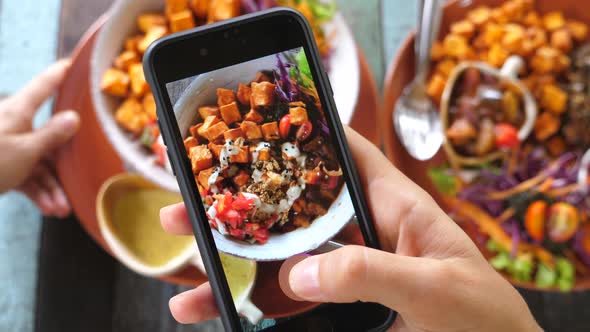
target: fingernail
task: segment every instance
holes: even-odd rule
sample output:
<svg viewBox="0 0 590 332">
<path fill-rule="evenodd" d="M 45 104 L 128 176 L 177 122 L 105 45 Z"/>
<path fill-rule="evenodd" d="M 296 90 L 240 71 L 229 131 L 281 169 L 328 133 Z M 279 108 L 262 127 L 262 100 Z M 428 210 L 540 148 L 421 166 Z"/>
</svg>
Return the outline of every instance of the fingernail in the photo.
<svg viewBox="0 0 590 332">
<path fill-rule="evenodd" d="M 173 306 L 178 302 L 182 302 L 183 298 L 185 293 L 180 293 L 174 296 L 175 297 L 170 298 L 169 302 L 169 306 Z"/>
<path fill-rule="evenodd" d="M 289 276 L 289 282 L 291 290 L 298 296 L 306 300 L 312 301 L 316 301 L 320 300 L 321 295 L 319 281 L 319 257 L 312 256 L 294 266 Z"/>
<path fill-rule="evenodd" d="M 59 113 L 55 116 L 55 120 L 62 129 L 67 132 L 71 132 L 77 129 L 77 128 L 79 124 L 79 116 L 76 112 L 72 111 L 64 111 Z"/>
</svg>

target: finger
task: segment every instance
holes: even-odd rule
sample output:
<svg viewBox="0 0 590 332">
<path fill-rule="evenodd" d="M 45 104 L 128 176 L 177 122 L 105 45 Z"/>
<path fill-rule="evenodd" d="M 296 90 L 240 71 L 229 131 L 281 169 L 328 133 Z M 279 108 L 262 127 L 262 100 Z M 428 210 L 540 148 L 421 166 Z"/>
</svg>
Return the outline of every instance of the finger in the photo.
<svg viewBox="0 0 590 332">
<path fill-rule="evenodd" d="M 52 202 L 54 214 L 56 216 L 62 218 L 66 217 L 71 212 L 71 208 L 66 196 L 62 188 L 51 169 L 47 166 L 48 165 L 41 163 L 36 171 L 37 180 L 49 194 Z"/>
<path fill-rule="evenodd" d="M 409 305 L 429 287 L 422 277 L 431 275 L 431 266 L 435 266 L 437 262 L 430 259 L 405 256 L 398 255 L 360 246 L 347 246 L 325 254 L 310 257 L 296 264 L 289 273 L 289 287 L 298 299 L 315 302 L 325 302 L 348 303 L 359 301 L 380 303 L 392 309 L 403 308 Z"/>
<path fill-rule="evenodd" d="M 32 117 L 42 103 L 50 97 L 57 89 L 63 80 L 71 64 L 70 59 L 64 59 L 55 63 L 29 82 L 22 90 L 12 97 L 14 102 L 23 110 L 27 112 L 27 116 Z"/>
<path fill-rule="evenodd" d="M 392 251 L 398 248 L 398 235 L 402 223 L 412 223 L 419 228 L 426 227 L 444 214 L 429 194 L 399 171 L 383 154 L 378 148 L 353 130 L 346 126 L 346 133 L 352 155 L 358 170 L 360 179 L 365 190 L 365 195 L 374 219 L 377 232 L 382 248 Z"/>
<path fill-rule="evenodd" d="M 161 224 L 164 230 L 169 233 L 175 235 L 189 235 L 193 234 L 192 226 L 191 225 L 189 219 L 184 203 L 177 203 L 163 208 L 160 210 L 160 214 Z"/>
<path fill-rule="evenodd" d="M 21 136 L 21 143 L 26 151 L 32 154 L 32 160 L 38 160 L 54 151 L 70 140 L 78 130 L 80 123 L 80 119 L 78 113 L 71 111 L 64 111 L 56 114 L 42 127 L 31 132 Z"/>
<path fill-rule="evenodd" d="M 46 216 L 53 215 L 53 206 L 50 195 L 47 191 L 43 189 L 39 183 L 32 179 L 30 179 L 23 184 L 18 190 L 24 194 L 38 207 L 42 214 Z"/>
<path fill-rule="evenodd" d="M 207 282 L 194 289 L 181 293 L 170 299 L 169 304 L 170 309 L 173 316 L 179 323 L 186 324 L 190 324 L 212 319 L 217 317 L 219 315 L 212 290 L 209 283 Z"/>
</svg>

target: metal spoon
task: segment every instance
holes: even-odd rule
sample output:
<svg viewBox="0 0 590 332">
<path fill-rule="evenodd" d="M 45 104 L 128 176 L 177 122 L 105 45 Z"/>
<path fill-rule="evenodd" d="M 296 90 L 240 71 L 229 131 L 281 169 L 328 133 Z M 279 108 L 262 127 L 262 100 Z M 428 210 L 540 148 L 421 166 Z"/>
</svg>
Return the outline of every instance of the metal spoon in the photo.
<svg viewBox="0 0 590 332">
<path fill-rule="evenodd" d="M 410 155 L 419 160 L 427 160 L 433 157 L 439 149 L 443 141 L 442 127 L 439 114 L 426 92 L 426 78 L 428 74 L 431 46 L 438 34 L 440 24 L 441 10 L 439 0 L 422 0 L 419 4 L 419 19 L 415 43 L 416 63 L 416 75 L 411 84 L 406 87 L 396 103 L 393 118 L 395 130 L 400 140 Z"/>
</svg>

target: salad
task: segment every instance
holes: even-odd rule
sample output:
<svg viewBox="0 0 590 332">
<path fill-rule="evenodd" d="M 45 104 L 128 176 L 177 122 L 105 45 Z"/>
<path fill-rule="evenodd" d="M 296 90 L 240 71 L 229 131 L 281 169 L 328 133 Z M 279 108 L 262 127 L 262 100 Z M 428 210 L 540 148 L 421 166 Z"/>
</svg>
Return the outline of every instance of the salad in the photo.
<svg viewBox="0 0 590 332">
<path fill-rule="evenodd" d="M 590 198 L 587 193 L 588 180 L 579 181 L 583 154 L 589 149 L 590 107 L 589 98 L 590 46 L 584 44 L 588 29 L 587 24 L 567 18 L 560 12 L 538 13 L 532 0 L 510 0 L 497 7 L 479 7 L 470 11 L 465 19 L 451 25 L 450 33 L 433 45 L 432 58 L 435 64 L 428 86 L 428 93 L 435 102 L 439 102 L 447 80 L 454 67 L 462 61 L 480 61 L 499 68 L 510 55 L 518 55 L 525 59 L 525 67 L 519 74 L 519 78 L 532 94 L 539 109 L 532 133 L 522 140 L 516 134 L 522 123 L 523 104 L 518 92 L 478 72 L 465 72 L 450 100 L 451 125 L 445 133 L 446 138 L 456 149 L 469 156 L 479 157 L 488 152 L 497 152 L 498 158 L 460 167 L 444 164 L 429 169 L 429 176 L 449 208 L 451 215 L 477 243 L 493 267 L 518 283 L 533 283 L 540 288 L 552 288 L 568 291 L 574 287 L 577 278 L 590 278 Z"/>
<path fill-rule="evenodd" d="M 126 39 L 121 52 L 113 61 L 113 67 L 103 73 L 101 87 L 103 92 L 120 100 L 114 116 L 119 127 L 129 134 L 132 139 L 139 142 L 150 153 L 157 164 L 164 166 L 166 162 L 166 154 L 157 123 L 155 101 L 144 75 L 141 60 L 145 51 L 152 42 L 169 34 L 193 28 L 197 26 L 228 19 L 244 14 L 266 9 L 275 6 L 289 6 L 300 11 L 310 22 L 321 55 L 325 61 L 330 57 L 331 46 L 329 37 L 324 31 L 322 24 L 331 20 L 336 10 L 335 1 L 303 0 L 166 0 L 163 12 L 144 13 L 137 18 L 137 33 Z"/>
<path fill-rule="evenodd" d="M 276 68 L 262 70 L 249 82 L 239 83 L 237 90 L 217 88 L 217 105 L 202 105 L 197 109 L 198 115 L 195 124 L 190 127 L 184 142 L 211 227 L 223 234 L 239 240 L 262 244 L 266 243 L 271 232 L 282 233 L 309 226 L 316 218 L 325 215 L 343 187 L 342 172 L 334 149 L 331 143 L 325 116 L 311 75 L 304 51 L 300 48 L 297 52 L 289 51 L 276 55 Z"/>
</svg>

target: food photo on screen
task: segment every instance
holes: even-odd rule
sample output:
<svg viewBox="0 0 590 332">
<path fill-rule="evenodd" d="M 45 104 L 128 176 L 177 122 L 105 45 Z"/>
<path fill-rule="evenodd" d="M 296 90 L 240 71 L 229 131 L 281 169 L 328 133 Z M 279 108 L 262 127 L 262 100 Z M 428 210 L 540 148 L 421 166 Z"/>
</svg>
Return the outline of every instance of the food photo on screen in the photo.
<svg viewBox="0 0 590 332">
<path fill-rule="evenodd" d="M 351 219 L 354 212 L 335 148 L 332 143 L 324 109 L 322 105 L 303 48 L 297 48 L 166 84 L 168 89 L 185 147 L 218 249 L 223 252 L 255 260 L 280 260 L 315 249 L 333 237 Z"/>
</svg>

